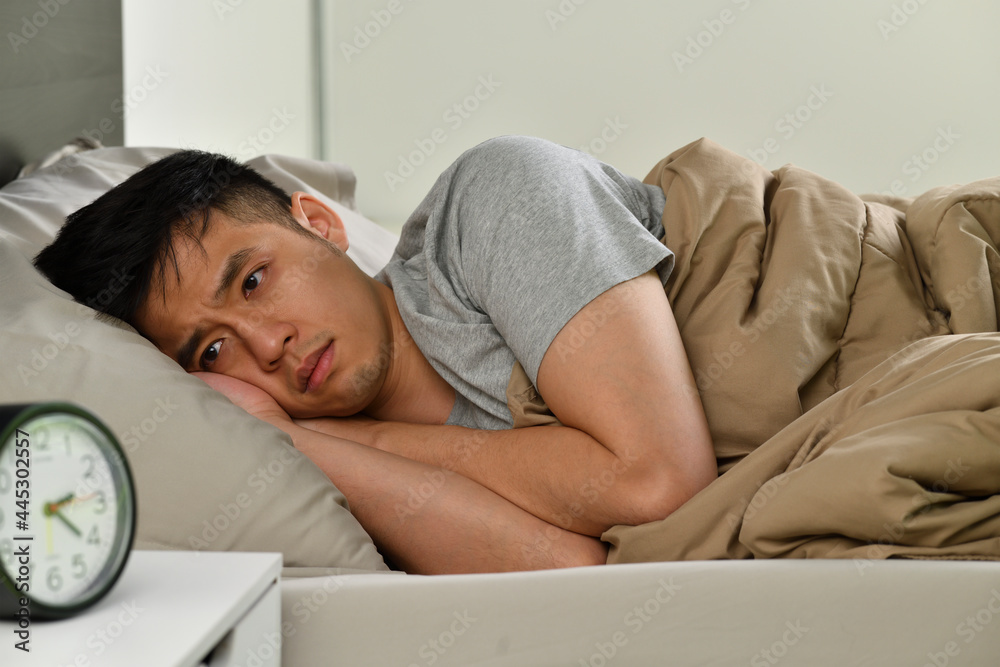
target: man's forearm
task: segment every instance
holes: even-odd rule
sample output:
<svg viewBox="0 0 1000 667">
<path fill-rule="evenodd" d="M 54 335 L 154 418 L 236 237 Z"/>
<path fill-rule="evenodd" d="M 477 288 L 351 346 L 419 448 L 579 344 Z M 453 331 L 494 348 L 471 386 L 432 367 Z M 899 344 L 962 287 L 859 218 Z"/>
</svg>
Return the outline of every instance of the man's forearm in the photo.
<svg viewBox="0 0 1000 667">
<path fill-rule="evenodd" d="M 385 451 L 464 475 L 495 492 L 547 522 L 570 531 L 597 536 L 612 525 L 641 523 L 656 518 L 642 515 L 635 510 L 629 485 L 639 457 L 627 454 L 616 456 L 586 433 L 568 427 L 553 425 L 508 430 L 488 431 L 458 427 L 358 420 L 314 419 L 298 423 L 329 433 L 338 433 Z"/>
<path fill-rule="evenodd" d="M 296 447 L 321 468 L 347 497 L 352 511 L 380 548 L 396 565 L 408 571 L 428 574 L 539 569 L 604 563 L 607 549 L 598 540 L 560 529 L 543 521 L 468 478 L 450 471 L 289 423 L 280 426 L 291 436 Z"/>
</svg>

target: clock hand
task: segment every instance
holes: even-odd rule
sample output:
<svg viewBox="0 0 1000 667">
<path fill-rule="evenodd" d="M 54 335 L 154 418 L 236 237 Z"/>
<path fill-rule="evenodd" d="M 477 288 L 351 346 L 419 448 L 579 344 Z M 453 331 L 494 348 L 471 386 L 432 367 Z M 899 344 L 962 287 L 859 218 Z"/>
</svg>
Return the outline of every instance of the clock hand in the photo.
<svg viewBox="0 0 1000 667">
<path fill-rule="evenodd" d="M 79 537 L 83 536 L 82 535 L 82 531 L 66 518 L 60 511 L 57 510 L 52 513 L 59 519 L 73 532 Z"/>
<path fill-rule="evenodd" d="M 56 502 L 50 503 L 46 503 L 43 510 L 43 514 L 48 517 L 54 516 L 59 519 L 73 532 L 78 536 L 82 536 L 82 531 L 66 518 L 60 510 L 62 506 L 73 501 L 76 495 L 71 492 Z"/>
<path fill-rule="evenodd" d="M 51 503 L 46 503 L 44 510 L 46 515 L 51 515 L 58 511 L 60 507 L 73 501 L 75 497 L 74 493 L 70 492 L 60 499 Z"/>
</svg>

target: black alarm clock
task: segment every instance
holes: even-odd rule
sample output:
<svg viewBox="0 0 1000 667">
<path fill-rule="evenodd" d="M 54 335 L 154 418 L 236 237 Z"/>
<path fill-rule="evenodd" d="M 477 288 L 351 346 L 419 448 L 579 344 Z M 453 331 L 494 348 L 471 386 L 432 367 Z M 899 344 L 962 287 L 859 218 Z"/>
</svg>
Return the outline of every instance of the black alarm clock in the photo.
<svg viewBox="0 0 1000 667">
<path fill-rule="evenodd" d="M 68 617 L 94 604 L 110 591 L 126 565 L 135 534 L 136 500 L 131 472 L 118 440 L 96 416 L 77 406 L 65 403 L 44 403 L 40 404 L 0 406 L 0 617 L 20 620 Z"/>
</svg>

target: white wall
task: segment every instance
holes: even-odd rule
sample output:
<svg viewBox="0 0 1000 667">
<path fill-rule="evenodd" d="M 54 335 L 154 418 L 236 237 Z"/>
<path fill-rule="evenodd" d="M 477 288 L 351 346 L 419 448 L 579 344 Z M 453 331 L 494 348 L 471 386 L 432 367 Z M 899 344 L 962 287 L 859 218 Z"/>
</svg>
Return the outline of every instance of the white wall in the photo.
<svg viewBox="0 0 1000 667">
<path fill-rule="evenodd" d="M 774 168 L 790 161 L 834 179 L 856 191 L 889 191 L 912 195 L 939 184 L 967 181 L 1000 174 L 1000 42 L 994 35 L 1000 20 L 1000 3 L 990 0 L 850 0 L 819 3 L 788 0 L 713 0 L 699 3 L 676 0 L 433 0 L 324 0 L 326 158 L 352 165 L 359 176 L 359 205 L 365 213 L 391 227 L 402 223 L 439 174 L 460 152 L 491 136 L 512 133 L 537 135 L 574 147 L 587 146 L 602 159 L 640 178 L 666 153 L 703 135 Z"/>
<path fill-rule="evenodd" d="M 309 0 L 262 1 L 244 0 L 171 0 L 167 2 L 123 0 L 125 91 L 125 145 L 152 145 L 217 150 L 244 160 L 261 153 L 283 153 L 309 157 L 319 157 L 317 125 L 312 4 Z"/>
<path fill-rule="evenodd" d="M 856 191 L 890 191 L 912 196 L 932 186 L 999 174 L 1000 42 L 993 34 L 1000 21 L 1000 3 L 990 0 L 848 0 L 833 4 L 786 0 L 712 0 L 700 3 L 662 0 L 320 0 L 323 58 L 314 59 L 314 0 L 123 0 L 125 33 L 126 144 L 206 148 L 246 158 L 266 151 L 347 162 L 358 172 L 361 210 L 389 227 L 398 227 L 447 165 L 464 150 L 492 136 L 511 133 L 537 135 L 591 152 L 640 178 L 663 154 L 704 135 L 771 168 L 791 161 L 836 180 Z M 315 83 L 322 69 L 323 91 Z"/>
</svg>

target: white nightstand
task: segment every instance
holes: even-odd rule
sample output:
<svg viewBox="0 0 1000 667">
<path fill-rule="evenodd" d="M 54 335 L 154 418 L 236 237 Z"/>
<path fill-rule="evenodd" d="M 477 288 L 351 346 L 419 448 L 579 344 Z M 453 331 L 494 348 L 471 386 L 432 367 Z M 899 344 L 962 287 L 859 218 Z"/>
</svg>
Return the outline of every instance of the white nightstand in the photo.
<svg viewBox="0 0 1000 667">
<path fill-rule="evenodd" d="M 109 595 L 84 613 L 74 618 L 54 622 L 32 621 L 29 654 L 14 649 L 13 622 L 0 621 L 0 665 L 56 667 L 154 666 L 193 667 L 204 665 L 212 667 L 234 666 L 277 667 L 280 663 L 280 588 L 281 555 L 268 553 L 133 551 L 123 575 Z"/>
</svg>

